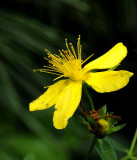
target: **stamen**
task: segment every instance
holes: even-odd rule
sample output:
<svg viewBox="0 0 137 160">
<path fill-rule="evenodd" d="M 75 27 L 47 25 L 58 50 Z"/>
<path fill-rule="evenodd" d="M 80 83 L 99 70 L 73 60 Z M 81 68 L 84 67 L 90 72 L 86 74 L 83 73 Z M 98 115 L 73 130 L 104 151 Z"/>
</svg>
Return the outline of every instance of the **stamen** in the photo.
<svg viewBox="0 0 137 160">
<path fill-rule="evenodd" d="M 60 76 L 52 80 L 54 81 L 63 77 L 65 75 L 60 75 Z"/>
<path fill-rule="evenodd" d="M 80 43 L 80 36 L 79 34 L 77 45 L 78 57 L 78 59 L 82 60 L 81 59 L 81 48 L 83 48 L 79 46 L 81 46 Z"/>
<path fill-rule="evenodd" d="M 67 42 L 67 37 L 65 40 L 66 42 L 66 46 L 68 50 L 70 57 L 73 57 L 73 55 L 70 50 Z"/>
<path fill-rule="evenodd" d="M 74 53 L 74 56 L 76 60 L 77 58 L 76 53 L 72 43 L 69 43 L 73 53 Z"/>
<path fill-rule="evenodd" d="M 67 59 L 67 61 L 71 61 L 75 59 L 72 53 L 67 50 L 61 50 L 63 51 L 65 56 Z"/>
<path fill-rule="evenodd" d="M 47 57 L 44 57 L 44 59 L 48 60 L 49 64 L 48 66 L 44 66 L 44 69 L 40 69 L 34 70 L 34 72 L 37 71 L 53 74 L 57 75 L 59 76 L 52 81 L 54 81 L 60 78 L 65 77 L 69 77 L 71 79 L 76 80 L 80 80 L 82 76 L 81 67 L 82 63 L 84 63 L 86 60 L 83 62 L 82 62 L 81 57 L 81 55 L 82 47 L 80 43 L 80 36 L 79 34 L 77 45 L 77 49 L 78 53 L 76 55 L 76 52 L 74 48 L 72 43 L 69 43 L 68 45 L 67 39 L 65 39 L 66 45 L 67 50 L 59 50 L 60 55 L 53 54 L 46 49 L 45 50 L 47 53 Z"/>
<path fill-rule="evenodd" d="M 53 74 L 58 75 L 62 75 L 58 73 L 55 73 L 55 70 L 47 69 L 36 69 L 32 71 L 37 72 L 35 71 L 43 72 Z"/>
<path fill-rule="evenodd" d="M 49 59 L 45 57 L 43 58 L 46 59 L 48 62 L 49 60 Z"/>
<path fill-rule="evenodd" d="M 82 65 L 94 55 L 94 53 L 91 55 L 82 62 Z"/>
<path fill-rule="evenodd" d="M 50 86 L 44 86 L 44 89 L 48 88 Z"/>
<path fill-rule="evenodd" d="M 50 73 L 50 74 L 61 75 L 53 72 L 43 71 L 39 71 L 41 72 Z"/>
<path fill-rule="evenodd" d="M 64 53 L 63 55 L 64 50 L 60 51 L 62 50 L 59 50 L 61 57 L 62 55 L 63 60 L 68 60 L 68 58 Z"/>
<path fill-rule="evenodd" d="M 44 66 L 45 69 L 46 67 L 48 71 L 49 68 L 49 72 L 50 71 L 53 72 L 51 71 L 59 73 L 61 71 L 59 69 L 53 66 Z"/>
</svg>

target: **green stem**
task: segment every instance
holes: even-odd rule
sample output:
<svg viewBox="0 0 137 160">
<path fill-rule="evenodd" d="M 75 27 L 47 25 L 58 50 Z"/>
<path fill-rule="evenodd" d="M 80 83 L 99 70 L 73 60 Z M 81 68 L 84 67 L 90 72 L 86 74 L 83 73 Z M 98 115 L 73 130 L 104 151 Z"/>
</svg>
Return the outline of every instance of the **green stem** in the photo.
<svg viewBox="0 0 137 160">
<path fill-rule="evenodd" d="M 89 100 L 91 108 L 93 111 L 95 110 L 94 105 L 92 99 L 89 94 L 87 88 L 85 84 L 83 87 L 83 88 L 85 92 L 85 93 L 87 96 Z"/>
<path fill-rule="evenodd" d="M 88 160 L 88 158 L 89 158 L 92 151 L 94 147 L 97 140 L 96 136 L 94 136 L 92 143 L 88 152 L 84 160 Z"/>
<path fill-rule="evenodd" d="M 136 130 L 133 138 L 130 149 L 127 155 L 121 159 L 119 160 L 124 160 L 133 159 L 137 159 L 136 157 L 131 157 L 137 153 L 137 152 L 134 152 L 133 154 L 133 152 L 137 138 L 137 128 Z"/>
<path fill-rule="evenodd" d="M 137 158 L 132 156 L 127 156 L 121 159 L 119 160 L 137 160 Z"/>
<path fill-rule="evenodd" d="M 137 129 L 136 129 L 133 140 L 132 141 L 131 146 L 129 151 L 129 155 L 132 155 L 133 150 L 137 139 Z"/>
<path fill-rule="evenodd" d="M 131 157 L 128 156 L 126 156 L 120 159 L 121 160 L 127 160 Z"/>
</svg>

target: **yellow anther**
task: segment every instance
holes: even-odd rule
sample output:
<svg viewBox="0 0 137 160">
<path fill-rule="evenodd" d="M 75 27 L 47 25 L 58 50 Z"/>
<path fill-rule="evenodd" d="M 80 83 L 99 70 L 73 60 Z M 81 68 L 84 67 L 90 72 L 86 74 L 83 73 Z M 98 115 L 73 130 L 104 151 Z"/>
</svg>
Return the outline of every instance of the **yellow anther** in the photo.
<svg viewBox="0 0 137 160">
<path fill-rule="evenodd" d="M 82 35 L 79 35 L 78 40 L 80 40 L 81 36 Z"/>
<path fill-rule="evenodd" d="M 44 86 L 44 89 L 49 88 L 46 86 Z"/>
<path fill-rule="evenodd" d="M 104 132 L 108 131 L 109 127 L 109 125 L 108 121 L 107 121 L 104 119 L 99 119 L 97 122 L 100 128 L 102 128 L 103 133 Z"/>
</svg>

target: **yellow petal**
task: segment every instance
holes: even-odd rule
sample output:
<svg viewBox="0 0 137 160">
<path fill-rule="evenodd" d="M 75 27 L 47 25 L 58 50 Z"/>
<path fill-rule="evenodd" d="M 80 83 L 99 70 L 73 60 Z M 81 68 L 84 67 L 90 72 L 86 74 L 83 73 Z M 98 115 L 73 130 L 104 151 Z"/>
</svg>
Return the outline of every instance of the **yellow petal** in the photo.
<svg viewBox="0 0 137 160">
<path fill-rule="evenodd" d="M 72 81 L 70 80 L 68 85 L 63 89 L 58 99 L 57 98 L 56 106 L 55 104 L 56 111 L 54 113 L 53 121 L 55 128 L 60 129 L 61 129 L 65 128 L 68 122 L 68 120 L 74 113 L 78 106 L 80 102 L 81 97 L 82 83 L 81 81 Z"/>
<path fill-rule="evenodd" d="M 89 70 L 98 69 L 104 69 L 111 68 L 117 65 L 126 57 L 127 53 L 127 48 L 122 44 L 124 43 L 119 43 L 117 44 L 105 54 L 98 58 L 94 60 L 89 63 L 83 68 L 84 72 L 88 72 Z"/>
<path fill-rule="evenodd" d="M 84 77 L 84 79 L 88 85 L 89 85 L 98 92 L 102 93 L 106 92 L 110 92 L 118 90 L 122 88 L 128 84 L 129 80 L 130 77 L 134 75 L 132 74 L 134 73 L 122 70 L 118 71 L 111 71 L 97 72 L 95 73 L 91 72 L 87 73 Z"/>
<path fill-rule="evenodd" d="M 38 98 L 29 104 L 29 109 L 30 111 L 41 110 L 46 109 L 54 105 L 57 99 L 57 98 L 60 94 L 63 89 L 68 83 L 68 79 L 64 80 L 61 80 L 52 85 Z"/>
</svg>

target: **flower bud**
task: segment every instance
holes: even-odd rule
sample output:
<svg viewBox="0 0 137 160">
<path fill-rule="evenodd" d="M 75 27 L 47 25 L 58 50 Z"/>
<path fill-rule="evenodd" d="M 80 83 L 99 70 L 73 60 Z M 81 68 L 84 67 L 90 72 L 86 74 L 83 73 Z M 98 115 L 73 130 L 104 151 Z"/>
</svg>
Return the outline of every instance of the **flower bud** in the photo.
<svg viewBox="0 0 137 160">
<path fill-rule="evenodd" d="M 105 135 L 105 134 L 109 129 L 109 125 L 108 121 L 107 121 L 104 119 L 100 119 L 97 121 L 96 128 L 96 134 L 99 138 L 103 138 Z"/>
</svg>

